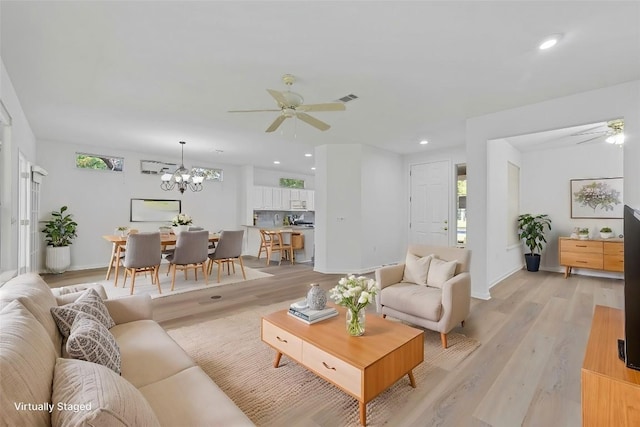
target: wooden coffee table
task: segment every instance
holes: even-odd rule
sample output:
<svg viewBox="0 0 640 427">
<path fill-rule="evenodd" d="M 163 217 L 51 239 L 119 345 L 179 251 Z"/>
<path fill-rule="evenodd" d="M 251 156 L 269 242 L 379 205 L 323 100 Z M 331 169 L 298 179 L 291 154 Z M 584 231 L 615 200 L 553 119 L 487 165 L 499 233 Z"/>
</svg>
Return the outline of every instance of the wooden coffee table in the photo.
<svg viewBox="0 0 640 427">
<path fill-rule="evenodd" d="M 347 334 L 345 323 L 345 309 L 336 306 L 339 312 L 338 316 L 310 325 L 292 318 L 285 309 L 262 317 L 261 339 L 276 350 L 274 367 L 278 367 L 283 354 L 287 356 L 317 375 L 335 385 L 359 401 L 360 421 L 362 425 L 366 425 L 366 404 L 405 375 L 408 375 L 411 386 L 415 388 L 415 380 L 411 370 L 422 363 L 424 355 L 424 332 L 420 330 L 367 313 L 365 335 L 358 337 L 352 337 Z"/>
</svg>

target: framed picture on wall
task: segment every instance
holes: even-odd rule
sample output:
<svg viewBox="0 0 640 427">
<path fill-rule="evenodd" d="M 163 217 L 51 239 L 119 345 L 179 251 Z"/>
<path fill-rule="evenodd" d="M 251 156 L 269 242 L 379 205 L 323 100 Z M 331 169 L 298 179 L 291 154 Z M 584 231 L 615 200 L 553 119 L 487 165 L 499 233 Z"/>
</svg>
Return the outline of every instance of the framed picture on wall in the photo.
<svg viewBox="0 0 640 427">
<path fill-rule="evenodd" d="M 623 178 L 618 177 L 616 178 L 574 179 L 570 180 L 571 195 L 571 218 L 606 218 L 623 219 Z"/>
</svg>

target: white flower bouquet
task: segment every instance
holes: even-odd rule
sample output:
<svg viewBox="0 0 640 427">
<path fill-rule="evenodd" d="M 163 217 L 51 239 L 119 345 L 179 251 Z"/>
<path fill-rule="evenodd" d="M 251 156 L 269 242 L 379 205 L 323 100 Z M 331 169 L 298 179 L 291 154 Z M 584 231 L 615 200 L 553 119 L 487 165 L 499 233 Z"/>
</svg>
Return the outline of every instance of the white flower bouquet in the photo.
<svg viewBox="0 0 640 427">
<path fill-rule="evenodd" d="M 373 301 L 378 290 L 375 280 L 362 276 L 351 275 L 340 279 L 337 285 L 329 291 L 331 299 L 337 304 L 347 308 L 347 330 L 350 335 L 357 336 L 364 334 L 364 308 Z"/>
<path fill-rule="evenodd" d="M 193 219 L 188 215 L 183 213 L 181 213 L 177 215 L 172 219 L 172 224 L 173 226 L 184 225 L 190 225 L 193 223 Z"/>
</svg>

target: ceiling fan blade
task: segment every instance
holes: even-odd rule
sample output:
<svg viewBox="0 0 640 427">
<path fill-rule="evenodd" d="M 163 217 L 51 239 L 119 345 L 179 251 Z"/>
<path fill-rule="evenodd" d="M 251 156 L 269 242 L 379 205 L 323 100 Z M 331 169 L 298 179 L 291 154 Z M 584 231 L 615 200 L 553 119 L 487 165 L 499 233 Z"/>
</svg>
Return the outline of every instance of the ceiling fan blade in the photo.
<svg viewBox="0 0 640 427">
<path fill-rule="evenodd" d="M 276 130 L 282 123 L 287 117 L 284 115 L 279 115 L 270 126 L 269 126 L 265 132 L 272 132 Z"/>
<path fill-rule="evenodd" d="M 301 111 L 343 111 L 347 109 L 343 103 L 324 103 L 322 104 L 314 104 L 302 105 L 296 108 L 296 110 Z"/>
<path fill-rule="evenodd" d="M 605 125 L 598 125 L 598 126 L 587 129 L 583 131 L 571 134 L 570 136 L 578 136 L 590 134 L 601 133 L 605 133 L 609 130 L 608 129 Z"/>
<path fill-rule="evenodd" d="M 282 92 L 270 89 L 266 89 L 272 97 L 276 100 L 279 106 L 283 107 L 287 106 L 288 102 L 286 98 Z"/>
<path fill-rule="evenodd" d="M 576 143 L 579 144 L 577 145 L 587 143 L 598 139 L 603 137 L 601 136 L 597 136 L 592 138 Z"/>
<path fill-rule="evenodd" d="M 295 114 L 299 119 L 313 126 L 322 131 L 327 131 L 330 127 L 330 125 L 311 116 L 305 113 L 299 112 Z"/>
<path fill-rule="evenodd" d="M 230 110 L 226 112 L 232 113 L 236 113 L 253 112 L 275 112 L 282 111 L 279 109 L 260 109 L 256 110 Z"/>
</svg>

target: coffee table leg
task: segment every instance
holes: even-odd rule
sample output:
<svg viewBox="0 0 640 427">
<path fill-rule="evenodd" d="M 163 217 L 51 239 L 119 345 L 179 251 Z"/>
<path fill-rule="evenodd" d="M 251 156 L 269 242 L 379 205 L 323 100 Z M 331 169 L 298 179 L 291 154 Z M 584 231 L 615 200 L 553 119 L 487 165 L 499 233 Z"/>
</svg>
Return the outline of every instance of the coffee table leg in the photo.
<svg viewBox="0 0 640 427">
<path fill-rule="evenodd" d="M 276 355 L 273 366 L 275 367 L 273 368 L 278 368 L 282 355 L 282 353 L 280 352 L 276 352 Z"/>
<path fill-rule="evenodd" d="M 414 376 L 411 370 L 410 372 L 409 370 L 408 374 L 410 382 L 410 384 L 412 388 L 416 388 L 416 385 Z"/>
<path fill-rule="evenodd" d="M 360 422 L 362 426 L 366 426 L 366 403 L 363 402 L 359 402 L 359 408 Z"/>
</svg>

